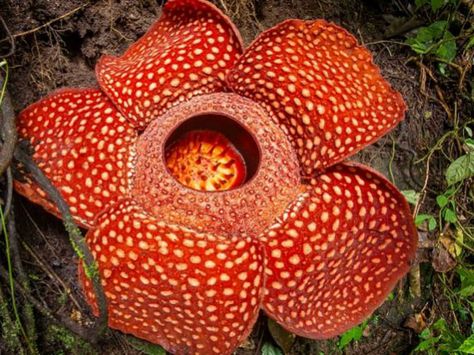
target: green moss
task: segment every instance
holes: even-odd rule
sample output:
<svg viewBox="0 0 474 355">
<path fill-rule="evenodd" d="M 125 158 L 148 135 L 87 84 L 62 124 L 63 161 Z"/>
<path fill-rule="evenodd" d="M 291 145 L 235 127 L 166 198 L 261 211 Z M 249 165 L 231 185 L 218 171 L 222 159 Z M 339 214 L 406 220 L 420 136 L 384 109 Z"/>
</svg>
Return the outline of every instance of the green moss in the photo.
<svg viewBox="0 0 474 355">
<path fill-rule="evenodd" d="M 19 332 L 19 329 L 11 319 L 9 312 L 8 306 L 6 302 L 0 302 L 0 315 L 1 333 L 0 342 L 3 343 L 7 352 L 15 353 L 17 352 L 22 353 L 21 346 L 18 336 Z"/>
<path fill-rule="evenodd" d="M 50 325 L 47 330 L 46 336 L 48 343 L 60 345 L 51 354 L 58 355 L 74 354 L 87 355 L 94 355 L 98 354 L 91 345 L 78 337 L 72 333 L 68 330 L 62 327 L 54 325 Z"/>
</svg>

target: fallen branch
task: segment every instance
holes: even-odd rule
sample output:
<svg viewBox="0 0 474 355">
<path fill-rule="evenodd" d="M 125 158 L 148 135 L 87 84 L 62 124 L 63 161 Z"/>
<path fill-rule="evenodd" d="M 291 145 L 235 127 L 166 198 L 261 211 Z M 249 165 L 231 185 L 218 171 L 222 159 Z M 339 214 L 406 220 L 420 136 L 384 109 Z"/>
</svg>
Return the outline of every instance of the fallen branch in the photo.
<svg viewBox="0 0 474 355">
<path fill-rule="evenodd" d="M 106 329 L 108 320 L 107 302 L 100 280 L 96 264 L 81 232 L 72 218 L 69 207 L 55 187 L 31 158 L 21 147 L 17 147 L 14 154 L 15 159 L 23 165 L 26 170 L 30 173 L 35 181 L 42 190 L 46 192 L 49 198 L 57 207 L 62 217 L 63 223 L 69 236 L 74 249 L 78 253 L 80 258 L 83 263 L 86 274 L 91 279 L 97 302 L 99 311 L 99 316 L 94 325 L 86 330 L 81 331 L 81 334 L 75 331 L 75 333 L 88 340 L 95 343 Z"/>
<path fill-rule="evenodd" d="M 13 157 L 24 166 L 42 190 L 46 192 L 50 199 L 57 207 L 60 213 L 71 243 L 74 249 L 83 263 L 86 275 L 91 279 L 97 302 L 99 311 L 99 316 L 92 327 L 88 328 L 84 328 L 77 325 L 78 328 L 73 330 L 77 334 L 93 343 L 96 342 L 106 329 L 108 321 L 107 302 L 100 280 L 96 264 L 81 232 L 74 221 L 70 211 L 69 207 L 56 188 L 32 159 L 20 146 L 16 146 L 17 137 L 14 113 L 9 95 L 6 89 L 6 82 L 0 75 L 0 86 L 2 90 L 3 101 L 1 103 L 0 118 L 2 122 L 2 136 L 4 143 L 0 152 L 0 176 L 9 166 Z M 25 297 L 29 299 L 28 292 L 22 283 L 22 289 Z M 11 184 L 11 172 L 7 177 Z M 15 283 L 17 287 L 19 283 Z"/>
</svg>

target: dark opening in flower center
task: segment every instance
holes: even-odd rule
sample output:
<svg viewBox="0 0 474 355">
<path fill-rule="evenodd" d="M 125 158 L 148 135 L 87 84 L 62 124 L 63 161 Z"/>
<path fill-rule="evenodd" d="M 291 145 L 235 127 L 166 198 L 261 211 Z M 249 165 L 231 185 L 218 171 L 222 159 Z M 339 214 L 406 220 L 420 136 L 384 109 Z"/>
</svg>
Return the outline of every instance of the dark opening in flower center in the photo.
<svg viewBox="0 0 474 355">
<path fill-rule="evenodd" d="M 259 162 L 259 149 L 251 134 L 236 121 L 226 116 L 217 114 L 206 114 L 193 117 L 181 124 L 171 135 L 166 142 L 165 151 L 166 166 L 173 177 L 183 185 L 195 190 L 208 191 L 224 191 L 239 187 L 250 179 L 257 170 Z"/>
</svg>

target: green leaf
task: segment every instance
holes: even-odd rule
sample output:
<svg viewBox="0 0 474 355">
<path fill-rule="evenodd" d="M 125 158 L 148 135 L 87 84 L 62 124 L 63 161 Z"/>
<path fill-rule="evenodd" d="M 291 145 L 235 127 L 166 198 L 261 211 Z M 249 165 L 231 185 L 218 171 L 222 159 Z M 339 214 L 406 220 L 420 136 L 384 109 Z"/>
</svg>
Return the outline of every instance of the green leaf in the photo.
<svg viewBox="0 0 474 355">
<path fill-rule="evenodd" d="M 443 332 L 449 331 L 448 330 L 448 325 L 445 319 L 444 318 L 440 318 L 434 323 L 432 327 L 436 330 Z"/>
<path fill-rule="evenodd" d="M 466 50 L 469 49 L 474 46 L 474 35 L 472 36 L 471 36 L 466 46 Z"/>
<path fill-rule="evenodd" d="M 261 350 L 261 354 L 264 355 L 283 355 L 283 353 L 279 348 L 268 342 L 267 342 L 265 343 L 264 343 Z"/>
<path fill-rule="evenodd" d="M 161 346 L 154 344 L 148 342 L 131 336 L 127 336 L 127 342 L 135 349 L 140 351 L 146 355 L 166 355 L 166 352 Z"/>
<path fill-rule="evenodd" d="M 429 328 L 425 328 L 419 335 L 420 338 L 423 339 L 427 339 L 431 337 L 431 333 Z"/>
<path fill-rule="evenodd" d="M 415 38 L 408 38 L 406 41 L 406 43 L 410 45 L 411 48 L 415 53 L 420 54 L 426 54 L 428 51 L 428 47 L 425 43 L 421 42 Z"/>
<path fill-rule="evenodd" d="M 463 288 L 458 292 L 461 297 L 469 297 L 473 295 L 474 293 L 474 285 L 470 285 Z"/>
<path fill-rule="evenodd" d="M 451 62 L 456 56 L 457 50 L 457 46 L 453 35 L 449 31 L 445 31 L 445 32 L 439 46 L 438 47 L 435 52 L 435 55 L 439 58 L 448 62 Z"/>
<path fill-rule="evenodd" d="M 474 294 L 474 269 L 470 269 L 459 267 L 461 268 L 456 269 L 457 272 L 461 280 L 461 284 L 460 288 L 458 292 L 460 296 L 465 297 L 469 297 Z"/>
<path fill-rule="evenodd" d="M 432 215 L 428 214 L 420 214 L 415 217 L 415 224 L 417 227 L 421 225 L 423 222 L 427 221 L 428 223 L 428 229 L 429 231 L 433 231 L 436 228 L 437 224 L 436 220 Z"/>
<path fill-rule="evenodd" d="M 368 322 L 368 319 L 361 324 L 349 330 L 342 334 L 339 340 L 338 345 L 339 349 L 343 349 L 349 344 L 354 341 L 356 341 L 360 340 L 363 334 L 363 332 L 367 326 Z"/>
<path fill-rule="evenodd" d="M 420 31 L 417 36 L 421 40 L 432 40 L 441 39 L 445 30 L 446 30 L 448 24 L 447 21 L 443 20 L 441 21 L 437 21 L 431 24 L 430 26 L 421 28 Z"/>
<path fill-rule="evenodd" d="M 444 210 L 443 216 L 444 220 L 450 223 L 454 223 L 457 222 L 457 216 L 454 210 L 448 208 Z"/>
<path fill-rule="evenodd" d="M 429 337 L 419 343 L 418 346 L 413 350 L 416 351 L 424 351 L 433 348 L 435 344 L 439 341 L 439 337 Z"/>
<path fill-rule="evenodd" d="M 415 36 L 407 39 L 406 43 L 410 45 L 413 51 L 419 54 L 433 54 L 446 61 L 450 61 L 455 57 L 457 48 L 456 47 L 456 43 L 453 36 L 447 29 L 447 21 L 437 21 L 426 27 L 421 27 L 418 31 Z"/>
<path fill-rule="evenodd" d="M 442 208 L 446 206 L 449 201 L 447 197 L 444 195 L 439 195 L 438 197 L 437 195 L 436 201 L 438 205 L 438 206 Z"/>
<path fill-rule="evenodd" d="M 465 130 L 469 137 L 473 137 L 473 131 L 470 127 L 466 126 L 465 125 L 464 130 Z M 472 38 L 474 39 L 474 35 Z"/>
<path fill-rule="evenodd" d="M 460 256 L 463 251 L 464 239 L 464 234 L 462 230 L 463 229 L 457 228 L 454 235 L 455 235 L 455 243 L 454 245 L 456 256 Z"/>
<path fill-rule="evenodd" d="M 339 340 L 338 345 L 339 349 L 343 349 L 349 344 L 353 341 L 354 341 L 357 336 L 359 332 L 359 329 L 356 327 L 342 334 Z"/>
<path fill-rule="evenodd" d="M 449 186 L 459 182 L 471 177 L 474 176 L 474 152 L 461 156 L 450 164 L 445 173 L 446 180 Z"/>
<path fill-rule="evenodd" d="M 474 151 L 474 139 L 470 138 L 467 138 L 464 142 L 467 147 L 469 151 Z"/>
<path fill-rule="evenodd" d="M 465 339 L 463 343 L 461 345 L 457 350 L 458 351 L 469 354 L 474 354 L 474 334 L 472 334 L 469 338 Z"/>
<path fill-rule="evenodd" d="M 409 203 L 413 205 L 416 205 L 419 199 L 420 195 L 420 193 L 415 191 L 416 190 L 403 190 L 402 193 Z"/>
<path fill-rule="evenodd" d="M 445 2 L 444 0 L 431 0 L 431 7 L 433 11 L 437 11 L 439 9 L 444 6 Z"/>
<path fill-rule="evenodd" d="M 446 74 L 447 64 L 445 63 L 437 63 L 437 65 L 438 69 L 441 74 L 446 76 Z"/>
</svg>

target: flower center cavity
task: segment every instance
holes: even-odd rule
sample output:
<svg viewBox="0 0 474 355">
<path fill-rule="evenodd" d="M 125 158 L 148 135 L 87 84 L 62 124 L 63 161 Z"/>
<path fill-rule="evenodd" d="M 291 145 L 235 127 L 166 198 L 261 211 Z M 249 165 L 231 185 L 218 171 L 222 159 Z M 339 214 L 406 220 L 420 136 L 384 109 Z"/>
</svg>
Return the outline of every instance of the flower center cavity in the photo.
<svg viewBox="0 0 474 355">
<path fill-rule="evenodd" d="M 223 191 L 237 188 L 249 180 L 256 173 L 260 157 L 258 146 L 250 133 L 236 121 L 226 116 L 217 114 L 206 114 L 192 117 L 180 125 L 171 135 L 168 139 L 165 146 L 165 159 L 167 168 L 171 175 L 181 184 L 191 189 L 203 191 Z"/>
</svg>

